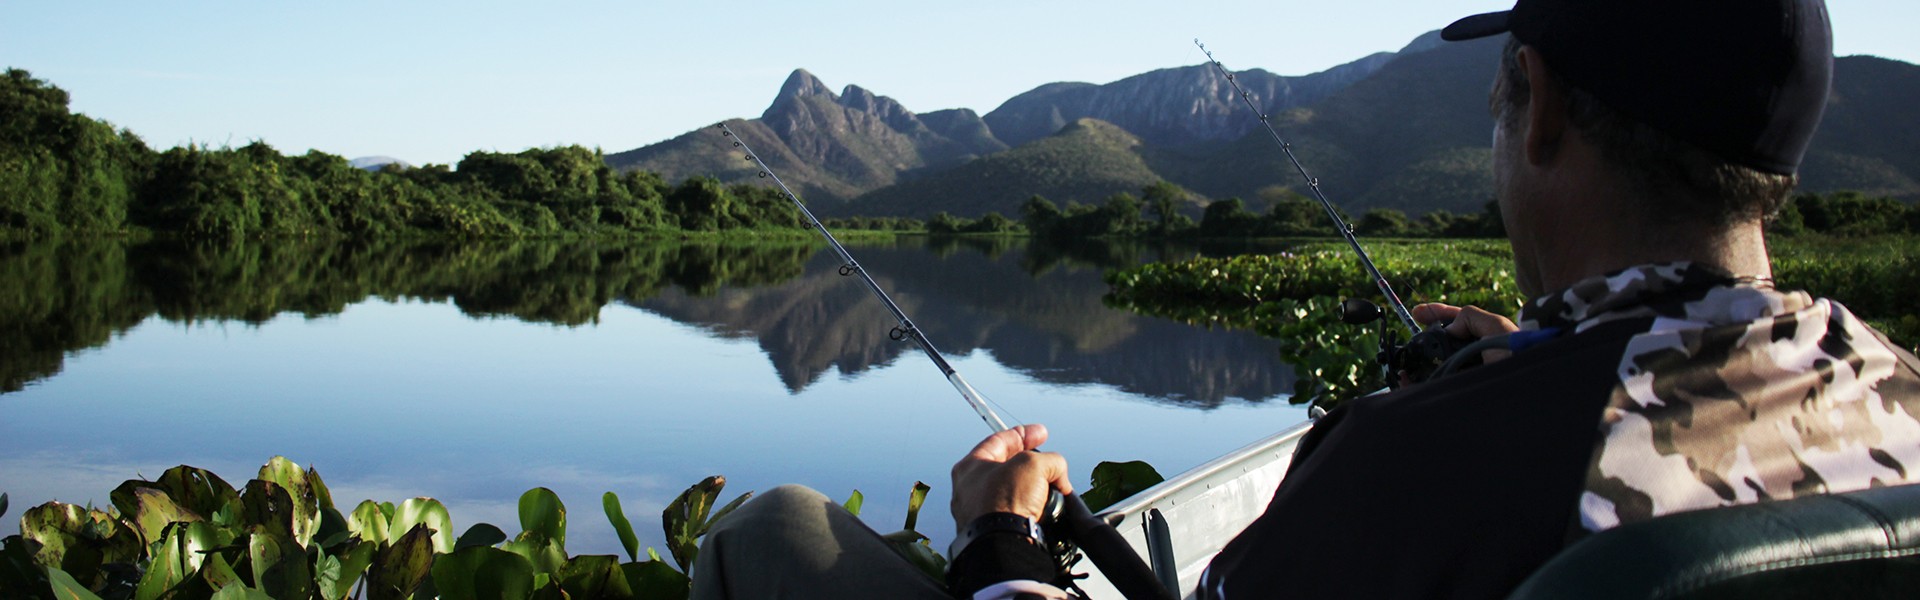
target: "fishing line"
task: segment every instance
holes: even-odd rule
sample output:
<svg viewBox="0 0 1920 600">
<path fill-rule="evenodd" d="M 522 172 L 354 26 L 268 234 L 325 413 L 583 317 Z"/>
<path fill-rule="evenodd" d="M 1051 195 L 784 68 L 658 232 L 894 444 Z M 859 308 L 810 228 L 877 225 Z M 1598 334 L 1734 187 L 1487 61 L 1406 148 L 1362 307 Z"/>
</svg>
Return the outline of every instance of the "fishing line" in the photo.
<svg viewBox="0 0 1920 600">
<path fill-rule="evenodd" d="M 1358 242 L 1353 232 L 1353 227 L 1342 219 L 1333 205 L 1322 192 L 1319 180 L 1309 175 L 1291 149 L 1291 144 L 1280 136 L 1270 122 L 1270 117 L 1252 102 L 1251 95 L 1238 84 L 1236 76 L 1227 70 L 1196 37 L 1194 43 L 1232 87 L 1246 105 L 1257 115 L 1261 124 L 1285 154 L 1309 187 L 1343 237 L 1355 251 L 1377 287 L 1412 335 L 1419 335 L 1421 329 L 1407 308 Z"/>
<path fill-rule="evenodd" d="M 773 171 L 769 165 L 723 122 L 716 124 L 716 128 L 758 168 L 758 177 L 770 179 L 807 220 L 810 226 L 823 236 L 843 262 L 838 271 L 841 276 L 857 275 L 895 318 L 898 324 L 889 332 L 889 337 L 895 341 L 912 340 L 935 365 L 969 405 L 996 433 L 1010 428 L 991 402 L 962 377 L 916 325 L 828 229 Z"/>
</svg>

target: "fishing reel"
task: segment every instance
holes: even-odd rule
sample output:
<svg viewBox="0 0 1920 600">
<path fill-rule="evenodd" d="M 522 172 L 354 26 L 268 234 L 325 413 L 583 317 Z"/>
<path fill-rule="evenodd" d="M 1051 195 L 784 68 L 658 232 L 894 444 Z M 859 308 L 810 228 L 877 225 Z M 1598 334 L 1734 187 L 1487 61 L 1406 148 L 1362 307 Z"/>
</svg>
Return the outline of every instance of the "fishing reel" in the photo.
<svg viewBox="0 0 1920 600">
<path fill-rule="evenodd" d="M 1454 337 L 1445 331 L 1446 322 L 1437 323 L 1417 333 L 1404 343 L 1400 342 L 1399 335 L 1386 320 L 1386 314 L 1373 302 L 1359 298 L 1349 298 L 1341 301 L 1341 321 L 1351 325 L 1364 325 L 1378 321 L 1382 326 L 1380 350 L 1375 360 L 1383 369 L 1389 387 L 1397 389 L 1405 385 L 1423 382 L 1431 378 L 1453 357 L 1473 342 Z"/>
</svg>

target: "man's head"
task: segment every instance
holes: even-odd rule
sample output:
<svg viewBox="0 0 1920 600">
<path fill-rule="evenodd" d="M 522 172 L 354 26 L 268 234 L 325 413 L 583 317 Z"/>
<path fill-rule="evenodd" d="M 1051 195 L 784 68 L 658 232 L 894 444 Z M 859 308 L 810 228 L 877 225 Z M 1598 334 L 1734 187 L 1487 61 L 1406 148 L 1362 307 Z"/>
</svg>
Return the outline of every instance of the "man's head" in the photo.
<svg viewBox="0 0 1920 600">
<path fill-rule="evenodd" d="M 1555 186 L 1543 185 L 1528 168 L 1551 164 L 1565 130 L 1596 158 L 1580 166 L 1604 172 L 1606 213 L 1641 224 L 1641 235 L 1660 236 L 1680 231 L 1753 226 L 1776 209 L 1795 185 L 1795 173 L 1822 113 L 1831 76 L 1831 37 L 1823 0 L 1520 0 L 1513 10 L 1462 18 L 1441 33 L 1446 40 L 1464 40 L 1511 32 L 1489 103 L 1500 125 L 1495 142 L 1496 179 L 1522 271 L 1528 271 L 1527 257 L 1526 236 L 1558 234 L 1524 229 L 1540 224 L 1539 206 L 1524 206 L 1528 195 L 1590 191 L 1587 179 L 1560 177 Z M 1539 127 L 1542 107 L 1554 113 Z M 1545 218 L 1565 218 L 1564 211 Z"/>
</svg>

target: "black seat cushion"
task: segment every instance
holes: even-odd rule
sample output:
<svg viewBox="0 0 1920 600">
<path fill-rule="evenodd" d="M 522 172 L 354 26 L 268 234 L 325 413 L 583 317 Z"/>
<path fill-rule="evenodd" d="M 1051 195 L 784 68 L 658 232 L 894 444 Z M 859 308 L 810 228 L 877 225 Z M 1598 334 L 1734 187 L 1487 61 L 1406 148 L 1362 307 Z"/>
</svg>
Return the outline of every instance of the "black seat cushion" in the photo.
<svg viewBox="0 0 1920 600">
<path fill-rule="evenodd" d="M 1742 598 L 1920 598 L 1920 485 L 1909 485 L 1681 513 L 1617 527 L 1581 540 L 1549 561 L 1510 596 L 1510 600 L 1647 598 L 1678 599 Z"/>
</svg>

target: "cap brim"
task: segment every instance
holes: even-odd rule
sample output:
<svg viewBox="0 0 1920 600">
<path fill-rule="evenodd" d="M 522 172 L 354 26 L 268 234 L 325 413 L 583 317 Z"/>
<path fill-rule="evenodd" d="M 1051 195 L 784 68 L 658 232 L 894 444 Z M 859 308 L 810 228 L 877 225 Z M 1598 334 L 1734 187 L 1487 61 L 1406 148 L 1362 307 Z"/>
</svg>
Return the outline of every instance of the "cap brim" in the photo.
<svg viewBox="0 0 1920 600">
<path fill-rule="evenodd" d="M 1510 30 L 1509 24 L 1510 10 L 1469 16 L 1458 20 L 1440 31 L 1442 39 L 1448 41 L 1463 41 L 1506 33 Z"/>
</svg>

